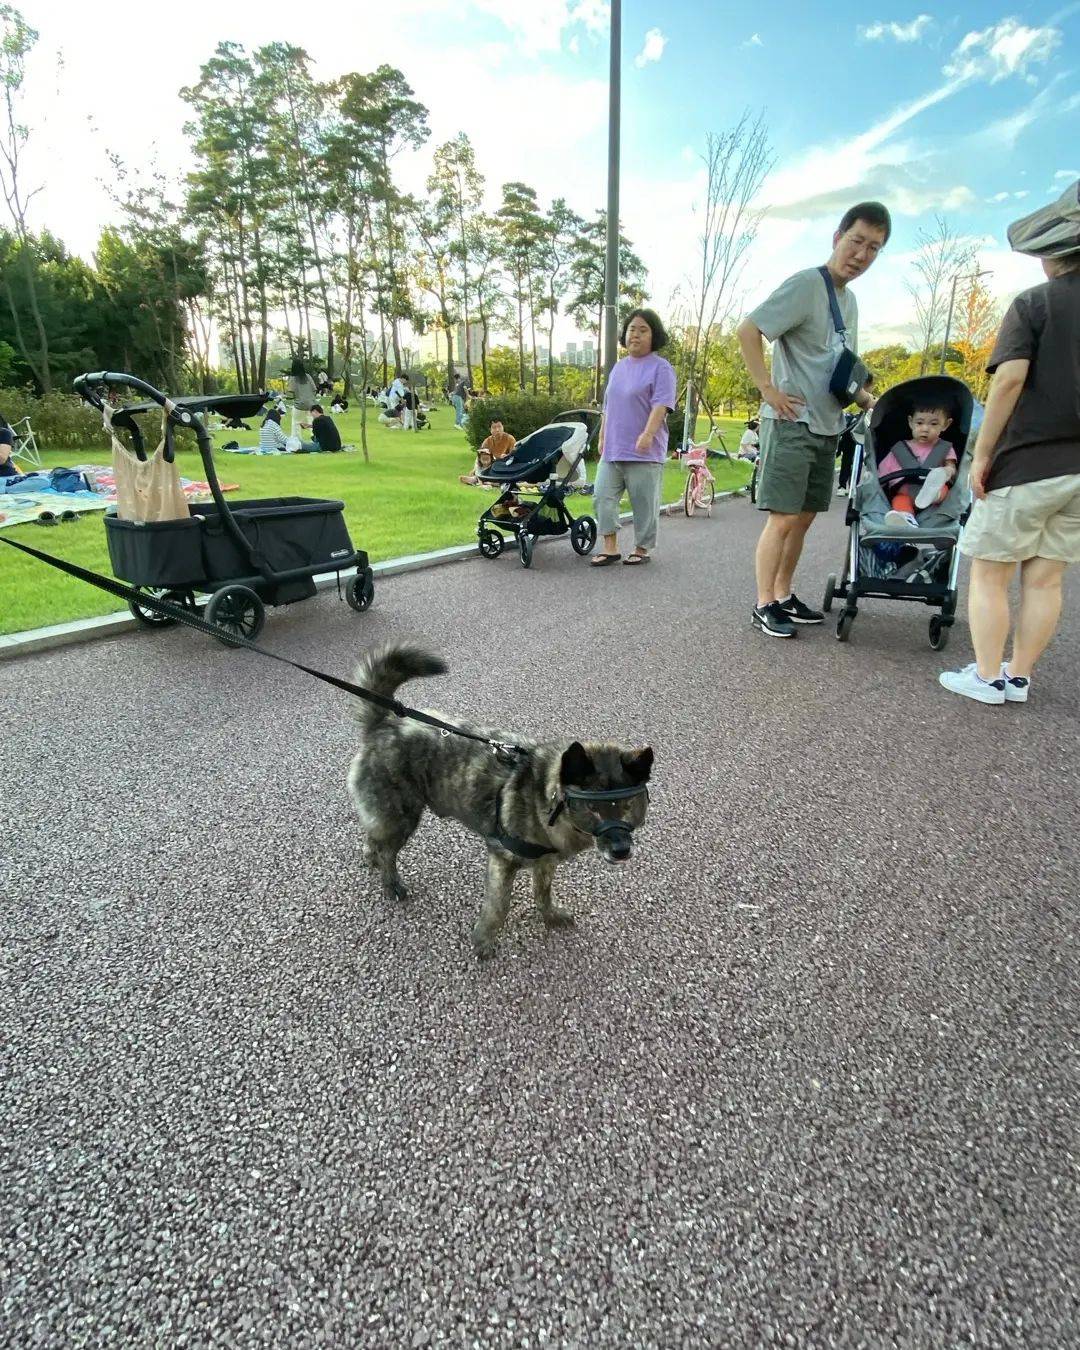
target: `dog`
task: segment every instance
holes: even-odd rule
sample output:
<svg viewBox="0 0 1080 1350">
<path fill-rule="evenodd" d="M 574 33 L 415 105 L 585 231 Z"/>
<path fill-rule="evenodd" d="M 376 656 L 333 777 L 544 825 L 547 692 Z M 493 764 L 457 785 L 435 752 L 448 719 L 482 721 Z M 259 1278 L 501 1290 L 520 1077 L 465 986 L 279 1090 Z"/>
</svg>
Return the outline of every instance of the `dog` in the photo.
<svg viewBox="0 0 1080 1350">
<path fill-rule="evenodd" d="M 448 724 L 518 749 L 511 753 L 401 717 L 359 698 L 354 702 L 363 740 L 348 773 L 348 792 L 366 835 L 364 861 L 379 872 L 385 896 L 395 902 L 409 899 L 398 869 L 398 856 L 417 828 L 426 807 L 439 816 L 453 818 L 484 839 L 488 848 L 485 898 L 471 938 L 478 957 L 491 957 L 509 909 L 514 876 L 523 868 L 532 872 L 534 898 L 545 924 L 556 929 L 574 925 L 573 915 L 552 900 L 552 883 L 557 865 L 594 846 L 609 863 L 624 863 L 632 854 L 632 831 L 644 821 L 654 756 L 651 747 L 633 749 L 613 743 L 538 743 L 438 714 Z M 444 660 L 419 648 L 393 644 L 364 656 L 356 670 L 355 683 L 390 698 L 408 680 L 447 673 Z"/>
</svg>

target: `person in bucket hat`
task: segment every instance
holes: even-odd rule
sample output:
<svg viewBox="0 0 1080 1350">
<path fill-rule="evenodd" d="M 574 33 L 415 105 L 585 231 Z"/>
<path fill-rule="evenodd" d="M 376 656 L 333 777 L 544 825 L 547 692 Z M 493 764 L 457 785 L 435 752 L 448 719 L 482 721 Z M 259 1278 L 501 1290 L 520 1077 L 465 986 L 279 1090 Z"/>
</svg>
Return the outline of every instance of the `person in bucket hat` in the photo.
<svg viewBox="0 0 1080 1350">
<path fill-rule="evenodd" d="M 1060 613 L 1062 580 L 1066 567 L 1080 561 L 1080 179 L 1055 202 L 1013 223 L 1007 233 L 1014 250 L 1041 259 L 1046 281 L 1016 296 L 1004 317 L 987 368 L 993 376 L 969 478 L 976 501 L 959 546 L 973 560 L 969 589 L 969 621 L 976 660 L 962 670 L 943 672 L 939 678 L 945 689 L 983 703 L 1027 702 L 1033 668 L 1055 633 Z M 1020 602 L 1014 625 L 1011 655 L 1003 661 L 1010 625 L 1009 587 L 1019 564 Z"/>
</svg>

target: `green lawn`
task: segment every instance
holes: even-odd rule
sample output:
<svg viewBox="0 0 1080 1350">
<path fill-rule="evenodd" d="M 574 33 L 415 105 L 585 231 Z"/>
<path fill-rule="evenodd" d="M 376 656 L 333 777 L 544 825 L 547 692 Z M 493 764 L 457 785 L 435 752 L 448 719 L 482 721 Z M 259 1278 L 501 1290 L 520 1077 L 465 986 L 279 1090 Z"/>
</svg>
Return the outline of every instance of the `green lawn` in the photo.
<svg viewBox="0 0 1080 1350">
<path fill-rule="evenodd" d="M 477 519 L 493 495 L 458 483 L 458 475 L 471 469 L 472 455 L 462 432 L 454 430 L 452 409 L 439 408 L 432 415 L 432 429 L 418 433 L 388 430 L 369 420 L 370 463 L 365 463 L 360 452 L 330 456 L 252 457 L 218 454 L 216 460 L 220 481 L 240 485 L 232 499 L 300 495 L 341 499 L 352 540 L 376 561 L 475 541 Z M 117 602 L 112 597 L 0 545 L 0 635 L 117 611 Z M 2 534 L 111 576 L 101 513 L 93 513 L 51 529 L 32 524 L 7 529 Z M 712 461 L 719 491 L 744 485 L 749 476 L 747 465 Z M 65 451 L 44 454 L 46 467 L 108 461 L 106 453 Z M 680 498 L 686 475 L 676 463 L 665 468 L 664 501 Z M 352 408 L 339 422 L 344 441 L 359 444 L 359 412 Z M 182 475 L 196 479 L 204 477 L 198 453 L 192 450 L 179 454 Z M 725 420 L 721 427 L 729 450 L 735 451 L 743 423 Z M 217 433 L 216 442 L 237 438 L 249 444 L 257 437 L 254 431 Z M 589 498 L 572 496 L 569 503 L 576 514 L 589 510 Z"/>
</svg>

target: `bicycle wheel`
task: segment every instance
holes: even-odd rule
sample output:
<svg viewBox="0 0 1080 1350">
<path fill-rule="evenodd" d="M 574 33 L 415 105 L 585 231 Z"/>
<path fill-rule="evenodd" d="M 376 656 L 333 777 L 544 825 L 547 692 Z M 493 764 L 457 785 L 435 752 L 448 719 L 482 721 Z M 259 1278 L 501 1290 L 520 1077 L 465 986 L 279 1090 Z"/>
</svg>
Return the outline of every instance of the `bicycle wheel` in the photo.
<svg viewBox="0 0 1080 1350">
<path fill-rule="evenodd" d="M 696 498 L 695 483 L 696 475 L 693 473 L 689 473 L 684 490 L 684 507 L 685 515 L 690 519 L 693 515 Z"/>
<path fill-rule="evenodd" d="M 711 511 L 715 497 L 715 485 L 713 481 L 705 480 L 701 483 L 697 497 L 697 504 L 705 511 L 706 515 L 711 516 Z"/>
</svg>

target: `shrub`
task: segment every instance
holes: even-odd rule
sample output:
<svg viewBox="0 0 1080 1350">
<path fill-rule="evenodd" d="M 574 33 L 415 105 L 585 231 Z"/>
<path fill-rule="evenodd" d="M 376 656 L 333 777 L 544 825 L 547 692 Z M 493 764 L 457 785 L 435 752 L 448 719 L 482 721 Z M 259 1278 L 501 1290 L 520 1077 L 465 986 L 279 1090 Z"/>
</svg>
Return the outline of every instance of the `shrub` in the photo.
<svg viewBox="0 0 1080 1350">
<path fill-rule="evenodd" d="M 40 450 L 55 450 L 109 448 L 109 442 L 102 425 L 100 414 L 74 395 L 54 391 L 38 399 L 26 389 L 0 388 L 0 411 L 12 425 L 29 415 Z"/>
<path fill-rule="evenodd" d="M 470 410 L 466 425 L 467 439 L 475 451 L 490 432 L 490 422 L 497 419 L 502 421 L 506 431 L 518 439 L 550 423 L 566 407 L 550 395 L 515 393 L 506 395 L 496 395 L 476 400 Z"/>
</svg>

